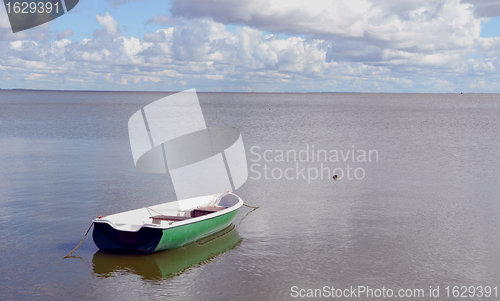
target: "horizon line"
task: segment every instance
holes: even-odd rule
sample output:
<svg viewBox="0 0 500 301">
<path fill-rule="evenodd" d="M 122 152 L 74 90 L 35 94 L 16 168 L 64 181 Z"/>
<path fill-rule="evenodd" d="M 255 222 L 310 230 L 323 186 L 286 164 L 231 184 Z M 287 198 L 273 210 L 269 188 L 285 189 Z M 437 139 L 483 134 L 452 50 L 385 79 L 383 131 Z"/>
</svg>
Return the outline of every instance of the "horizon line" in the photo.
<svg viewBox="0 0 500 301">
<path fill-rule="evenodd" d="M 286 94 L 330 94 L 339 94 L 343 93 L 350 94 L 461 94 L 459 95 L 468 94 L 499 94 L 500 92 L 363 92 L 341 91 L 326 91 L 316 92 L 312 91 L 304 92 L 271 91 L 264 92 L 260 91 L 200 91 L 195 88 L 197 93 L 232 93 L 249 94 L 253 93 L 258 94 Z M 120 92 L 153 93 L 178 93 L 183 91 L 167 91 L 135 90 L 68 90 L 62 89 L 58 90 L 44 89 L 11 88 L 11 89 L 0 88 L 0 91 L 29 91 L 52 92 Z"/>
</svg>

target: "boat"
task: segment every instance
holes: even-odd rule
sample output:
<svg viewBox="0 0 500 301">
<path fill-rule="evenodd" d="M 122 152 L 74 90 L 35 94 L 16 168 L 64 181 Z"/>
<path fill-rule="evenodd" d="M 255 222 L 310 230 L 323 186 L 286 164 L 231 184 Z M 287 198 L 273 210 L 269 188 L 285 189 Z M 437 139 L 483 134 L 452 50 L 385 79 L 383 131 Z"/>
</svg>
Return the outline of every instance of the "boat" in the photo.
<svg viewBox="0 0 500 301">
<path fill-rule="evenodd" d="M 239 197 L 229 192 L 221 195 L 212 195 L 182 200 L 133 210 L 111 215 L 94 220 L 94 226 L 93 239 L 98 248 L 102 250 L 126 252 L 137 252 L 146 254 L 180 247 L 225 229 L 230 226 L 243 202 Z"/>
<path fill-rule="evenodd" d="M 128 125 L 131 148 L 135 166 L 139 171 L 151 173 L 169 173 L 178 200 L 165 203 L 100 217 L 93 220 L 93 240 L 98 248 L 105 251 L 136 252 L 148 254 L 180 247 L 220 231 L 230 226 L 243 202 L 233 191 L 240 187 L 248 178 L 247 161 L 240 131 L 227 126 L 216 126 L 207 128 L 195 90 L 191 89 L 162 98 L 142 108 L 130 117 Z"/>
</svg>

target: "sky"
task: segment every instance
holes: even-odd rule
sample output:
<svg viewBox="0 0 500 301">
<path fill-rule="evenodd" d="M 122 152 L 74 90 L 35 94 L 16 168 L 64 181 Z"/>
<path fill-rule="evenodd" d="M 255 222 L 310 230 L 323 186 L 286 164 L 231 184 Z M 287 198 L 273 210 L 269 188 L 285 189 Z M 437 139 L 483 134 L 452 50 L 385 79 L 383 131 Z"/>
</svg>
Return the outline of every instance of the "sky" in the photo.
<svg viewBox="0 0 500 301">
<path fill-rule="evenodd" d="M 500 2 L 496 0 L 384 0 L 310 0 L 304 1 L 280 0 L 81 0 L 74 9 L 55 20 L 22 32 L 12 33 L 4 5 L 0 9 L 0 89 L 98 90 L 121 91 L 179 91 L 195 88 L 199 91 L 269 92 L 339 92 L 470 93 L 477 92 L 500 93 Z"/>
</svg>

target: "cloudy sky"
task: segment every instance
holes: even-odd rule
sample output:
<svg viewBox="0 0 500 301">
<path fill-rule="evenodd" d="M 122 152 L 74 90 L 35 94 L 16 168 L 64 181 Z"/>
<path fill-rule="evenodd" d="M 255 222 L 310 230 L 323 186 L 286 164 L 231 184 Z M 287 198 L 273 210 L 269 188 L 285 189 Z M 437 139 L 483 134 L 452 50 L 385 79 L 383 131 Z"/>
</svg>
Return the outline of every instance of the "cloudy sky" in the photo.
<svg viewBox="0 0 500 301">
<path fill-rule="evenodd" d="M 496 0 L 384 0 L 309 0 L 305 1 L 265 0 L 80 0 L 79 4 L 69 13 L 41 26 L 13 34 L 3 5 L 0 12 L 0 88 L 156 91 L 177 91 L 192 88 L 205 91 L 352 92 L 500 92 L 500 2 Z"/>
</svg>

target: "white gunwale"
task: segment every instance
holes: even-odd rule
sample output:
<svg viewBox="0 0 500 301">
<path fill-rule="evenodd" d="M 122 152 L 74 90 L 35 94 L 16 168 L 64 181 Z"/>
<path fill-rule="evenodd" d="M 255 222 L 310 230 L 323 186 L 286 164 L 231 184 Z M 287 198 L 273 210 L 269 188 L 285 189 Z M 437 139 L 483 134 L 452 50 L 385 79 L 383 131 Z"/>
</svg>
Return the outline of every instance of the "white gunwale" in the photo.
<svg viewBox="0 0 500 301">
<path fill-rule="evenodd" d="M 231 192 L 220 194 L 216 194 L 175 201 L 127 211 L 96 219 L 92 222 L 99 223 L 104 223 L 108 224 L 116 230 L 130 232 L 137 232 L 143 227 L 158 229 L 165 229 L 177 227 L 217 217 L 228 213 L 238 209 L 243 205 L 242 199 Z M 199 207 L 204 207 L 214 203 L 214 199 L 217 205 L 221 204 L 223 205 L 228 204 L 225 209 L 201 216 L 178 221 L 168 221 L 164 220 L 153 222 L 152 216 L 159 214 L 174 216 L 182 216 Z M 233 196 L 237 198 L 230 200 L 223 199 L 227 196 Z"/>
</svg>

